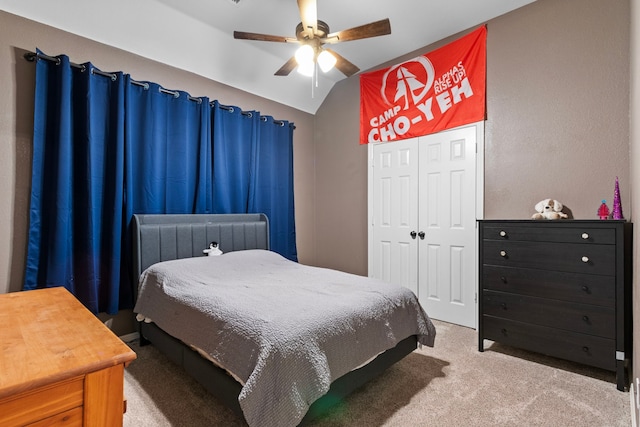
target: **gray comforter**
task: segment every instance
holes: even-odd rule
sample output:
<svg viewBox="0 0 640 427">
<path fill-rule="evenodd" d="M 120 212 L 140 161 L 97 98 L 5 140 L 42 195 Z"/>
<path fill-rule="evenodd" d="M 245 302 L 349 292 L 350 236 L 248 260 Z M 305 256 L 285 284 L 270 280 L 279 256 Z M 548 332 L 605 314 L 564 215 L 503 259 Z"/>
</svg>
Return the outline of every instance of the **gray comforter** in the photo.
<svg viewBox="0 0 640 427">
<path fill-rule="evenodd" d="M 434 346 L 435 328 L 410 290 L 373 279 L 328 269 L 307 266 L 292 262 L 273 252 L 261 250 L 247 250 L 211 257 L 202 257 L 162 262 L 149 267 L 141 276 L 138 299 L 134 311 L 151 319 L 163 330 L 186 343 L 199 347 L 225 368 L 235 374 L 243 384 L 239 401 L 248 424 L 253 427 L 283 427 L 298 425 L 312 403 L 327 392 L 332 381 L 352 370 L 411 335 L 417 335 L 421 345 Z"/>
</svg>

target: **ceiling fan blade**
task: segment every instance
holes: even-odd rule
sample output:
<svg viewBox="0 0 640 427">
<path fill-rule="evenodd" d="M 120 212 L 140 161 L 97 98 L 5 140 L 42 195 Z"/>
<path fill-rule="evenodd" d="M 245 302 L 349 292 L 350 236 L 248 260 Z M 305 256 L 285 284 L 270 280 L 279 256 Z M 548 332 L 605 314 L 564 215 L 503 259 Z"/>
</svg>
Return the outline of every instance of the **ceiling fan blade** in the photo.
<svg viewBox="0 0 640 427">
<path fill-rule="evenodd" d="M 337 37 L 339 42 L 356 40 L 373 37 L 391 34 L 391 28 L 389 19 L 385 19 L 367 24 L 327 35 L 327 42 L 330 43 L 333 37 Z"/>
<path fill-rule="evenodd" d="M 297 62 L 294 56 L 289 59 L 274 75 L 279 76 L 285 76 L 289 75 L 292 70 L 297 66 Z"/>
<path fill-rule="evenodd" d="M 305 33 L 311 38 L 315 37 L 317 30 L 317 5 L 316 0 L 297 0 L 298 5 L 300 13 L 301 19 Z"/>
<path fill-rule="evenodd" d="M 348 60 L 331 49 L 325 48 L 325 50 L 332 54 L 336 58 L 336 62 L 335 67 L 345 75 L 349 77 L 359 71 L 359 68 Z"/>
<path fill-rule="evenodd" d="M 289 37 L 278 36 L 262 34 L 246 32 L 238 31 L 234 31 L 234 39 L 255 40 L 259 41 L 280 42 L 286 43 L 287 42 L 293 42 L 297 43 L 298 41 L 297 39 Z"/>
</svg>

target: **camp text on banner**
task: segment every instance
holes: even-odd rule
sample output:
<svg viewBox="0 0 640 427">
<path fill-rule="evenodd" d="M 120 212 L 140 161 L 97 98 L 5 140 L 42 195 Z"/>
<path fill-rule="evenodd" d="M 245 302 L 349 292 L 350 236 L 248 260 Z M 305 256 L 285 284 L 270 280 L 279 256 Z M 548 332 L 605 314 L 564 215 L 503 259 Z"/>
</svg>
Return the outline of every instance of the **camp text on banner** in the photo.
<svg viewBox="0 0 640 427">
<path fill-rule="evenodd" d="M 401 140 L 434 133 L 485 119 L 486 59 L 486 25 L 476 30 L 449 44 L 431 52 L 388 68 L 361 74 L 360 79 L 361 98 L 360 105 L 360 144 Z"/>
</svg>

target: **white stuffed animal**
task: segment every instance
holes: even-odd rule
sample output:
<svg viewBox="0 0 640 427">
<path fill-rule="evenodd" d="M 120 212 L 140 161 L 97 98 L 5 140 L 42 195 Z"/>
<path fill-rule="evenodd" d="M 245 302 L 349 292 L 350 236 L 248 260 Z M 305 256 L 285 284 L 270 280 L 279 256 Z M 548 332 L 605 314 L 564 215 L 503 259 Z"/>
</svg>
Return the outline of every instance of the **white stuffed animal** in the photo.
<svg viewBox="0 0 640 427">
<path fill-rule="evenodd" d="M 555 220 L 563 218 L 568 218 L 568 215 L 562 212 L 563 206 L 561 203 L 556 200 L 550 199 L 546 199 L 537 203 L 535 206 L 536 213 L 532 215 L 532 219 L 538 220 L 545 219 L 551 220 Z"/>
<path fill-rule="evenodd" d="M 203 250 L 203 253 L 207 254 L 207 256 L 213 256 L 222 255 L 223 253 L 219 248 L 217 242 L 211 242 L 209 246 L 209 248 Z"/>
</svg>

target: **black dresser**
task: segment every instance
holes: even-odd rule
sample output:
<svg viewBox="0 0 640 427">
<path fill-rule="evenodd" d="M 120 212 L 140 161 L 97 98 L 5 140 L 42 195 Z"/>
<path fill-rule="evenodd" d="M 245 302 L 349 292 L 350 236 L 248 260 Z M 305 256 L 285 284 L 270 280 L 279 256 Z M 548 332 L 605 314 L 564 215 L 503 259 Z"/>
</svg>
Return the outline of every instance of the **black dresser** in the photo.
<svg viewBox="0 0 640 427">
<path fill-rule="evenodd" d="M 485 339 L 617 372 L 617 388 L 624 391 L 628 387 L 632 344 L 632 317 L 631 270 L 632 224 L 623 221 L 579 220 L 481 220 L 479 224 L 480 257 L 479 314 L 479 350 L 483 352 Z"/>
</svg>

